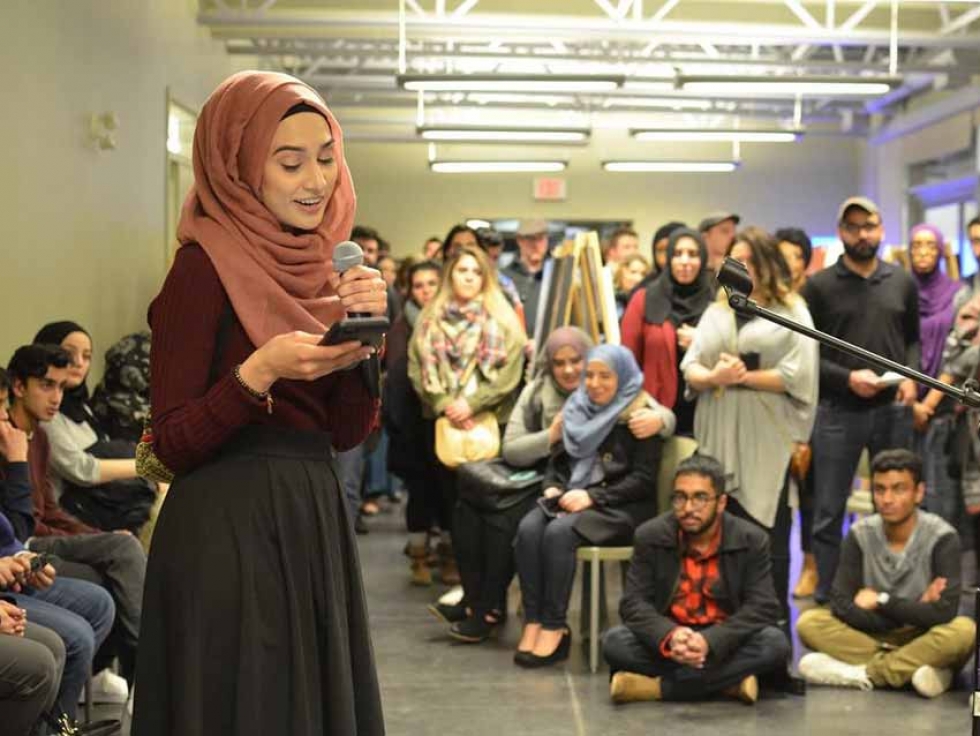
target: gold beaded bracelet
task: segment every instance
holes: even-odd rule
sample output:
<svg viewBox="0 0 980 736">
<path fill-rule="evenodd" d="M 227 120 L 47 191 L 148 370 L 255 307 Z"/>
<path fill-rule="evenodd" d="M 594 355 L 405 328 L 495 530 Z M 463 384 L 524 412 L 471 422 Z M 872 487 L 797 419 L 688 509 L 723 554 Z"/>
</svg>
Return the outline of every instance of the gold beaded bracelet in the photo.
<svg viewBox="0 0 980 736">
<path fill-rule="evenodd" d="M 233 374 L 239 385 L 250 395 L 257 400 L 265 402 L 268 414 L 272 415 L 274 402 L 270 391 L 261 392 L 257 391 L 247 384 L 240 373 L 241 364 L 237 364 L 233 370 Z"/>
</svg>

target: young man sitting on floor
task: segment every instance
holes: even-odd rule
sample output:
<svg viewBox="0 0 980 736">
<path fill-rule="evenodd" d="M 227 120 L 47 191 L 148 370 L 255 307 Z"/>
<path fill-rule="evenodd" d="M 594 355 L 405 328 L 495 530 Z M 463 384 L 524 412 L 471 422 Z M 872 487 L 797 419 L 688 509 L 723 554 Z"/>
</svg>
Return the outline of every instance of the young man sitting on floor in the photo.
<svg viewBox="0 0 980 736">
<path fill-rule="evenodd" d="M 620 608 L 623 625 L 610 630 L 603 639 L 603 653 L 612 670 L 610 693 L 615 703 L 649 700 L 699 700 L 720 692 L 752 705 L 758 698 L 757 676 L 785 668 L 791 649 L 785 634 L 775 626 L 781 610 L 774 592 L 767 534 L 752 524 L 724 512 L 726 504 L 724 469 L 716 459 L 698 454 L 682 462 L 676 470 L 671 499 L 673 510 L 639 526 L 634 537 L 634 553 Z"/>
<path fill-rule="evenodd" d="M 922 460 L 907 449 L 881 451 L 872 461 L 873 496 L 877 512 L 854 525 L 843 543 L 830 598 L 831 609 L 811 609 L 800 616 L 797 627 L 801 641 L 815 652 L 800 658 L 799 672 L 808 682 L 863 689 L 912 686 L 922 697 L 935 697 L 949 689 L 956 671 L 965 665 L 973 650 L 976 629 L 972 619 L 956 616 L 961 593 L 960 542 L 954 529 L 940 517 L 918 509 L 926 490 L 921 480 Z"/>
</svg>

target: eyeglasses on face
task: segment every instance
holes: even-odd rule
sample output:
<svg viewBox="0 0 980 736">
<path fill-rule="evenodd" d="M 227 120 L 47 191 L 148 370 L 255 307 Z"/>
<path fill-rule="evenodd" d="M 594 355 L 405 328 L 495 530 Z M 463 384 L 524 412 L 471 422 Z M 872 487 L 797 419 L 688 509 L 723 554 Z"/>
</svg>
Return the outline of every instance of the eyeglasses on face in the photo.
<svg viewBox="0 0 980 736">
<path fill-rule="evenodd" d="M 841 229 L 849 234 L 854 235 L 863 232 L 873 232 L 879 228 L 882 223 L 870 221 L 863 223 L 842 222 L 840 225 Z"/>
<path fill-rule="evenodd" d="M 694 510 L 701 510 L 709 503 L 717 499 L 719 495 L 700 492 L 689 495 L 679 492 L 675 492 L 670 497 L 670 501 L 673 508 L 677 510 L 683 509 L 689 503 Z"/>
</svg>

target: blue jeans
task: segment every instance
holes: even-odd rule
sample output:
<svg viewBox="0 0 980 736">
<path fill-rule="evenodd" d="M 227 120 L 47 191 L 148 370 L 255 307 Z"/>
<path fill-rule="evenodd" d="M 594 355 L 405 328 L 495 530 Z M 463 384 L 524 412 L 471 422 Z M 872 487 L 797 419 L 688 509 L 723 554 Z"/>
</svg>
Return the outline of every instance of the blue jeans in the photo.
<svg viewBox="0 0 980 736">
<path fill-rule="evenodd" d="M 916 433 L 916 449 L 923 461 L 923 479 L 926 488 L 923 508 L 940 516 L 956 529 L 960 536 L 961 545 L 964 550 L 973 549 L 973 524 L 965 509 L 960 482 L 949 475 L 949 464 L 950 458 L 947 449 L 951 434 L 955 431 L 956 419 L 951 413 L 933 417 L 925 434 Z"/>
<path fill-rule="evenodd" d="M 551 520 L 538 506 L 525 515 L 519 524 L 515 542 L 515 557 L 520 583 L 526 623 L 540 623 L 543 629 L 558 630 L 566 627 L 567 610 L 576 568 L 576 550 L 586 542 L 573 528 L 577 517 L 571 514 Z"/>
<path fill-rule="evenodd" d="M 79 696 L 90 674 L 94 653 L 110 633 L 115 616 L 115 608 L 111 595 L 101 587 L 84 581 L 59 577 L 50 588 L 23 594 L 15 594 L 16 604 L 27 611 L 28 620 L 55 631 L 64 642 L 66 653 L 64 670 L 56 702 L 57 707 L 68 716 L 74 718 Z"/>
<path fill-rule="evenodd" d="M 750 636 L 724 661 L 710 663 L 702 669 L 681 665 L 659 653 L 658 642 L 644 642 L 625 626 L 618 626 L 609 630 L 602 639 L 603 656 L 609 664 L 612 673 L 623 671 L 661 678 L 661 691 L 663 700 L 686 701 L 701 700 L 736 685 L 750 675 L 762 675 L 785 668 L 790 654 L 790 646 L 785 634 L 774 626 L 764 627 Z"/>
<path fill-rule="evenodd" d="M 913 444 L 913 428 L 911 408 L 900 403 L 856 410 L 842 407 L 833 401 L 820 401 L 813 437 L 814 506 L 813 547 L 818 569 L 819 582 L 815 597 L 818 602 L 826 602 L 836 572 L 842 538 L 842 525 L 848 499 L 862 451 L 867 448 L 872 459 L 881 450 L 900 448 L 911 449 Z"/>
<path fill-rule="evenodd" d="M 365 453 L 363 445 L 359 445 L 349 450 L 337 452 L 337 468 L 339 479 L 347 500 L 348 508 L 352 521 L 356 520 L 360 512 L 362 497 L 362 488 L 365 470 Z"/>
</svg>

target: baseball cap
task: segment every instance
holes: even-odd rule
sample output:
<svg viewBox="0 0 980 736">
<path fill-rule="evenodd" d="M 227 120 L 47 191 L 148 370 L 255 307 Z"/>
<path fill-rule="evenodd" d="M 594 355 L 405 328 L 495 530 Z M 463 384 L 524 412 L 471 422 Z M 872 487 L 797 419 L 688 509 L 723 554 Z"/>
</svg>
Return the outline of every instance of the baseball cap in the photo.
<svg viewBox="0 0 980 736">
<path fill-rule="evenodd" d="M 727 220 L 732 220 L 737 225 L 740 221 L 740 216 L 734 213 L 726 211 L 718 211 L 708 214 L 700 223 L 698 229 L 702 233 Z"/>
<path fill-rule="evenodd" d="M 878 215 L 880 212 L 878 206 L 869 198 L 861 196 L 854 196 L 845 200 L 839 207 L 837 218 L 838 223 L 842 222 L 847 211 L 854 207 L 860 208 L 871 215 Z"/>
<path fill-rule="evenodd" d="M 519 236 L 531 236 L 548 233 L 549 229 L 547 221 L 542 219 L 523 219 L 519 221 L 516 233 Z"/>
</svg>

